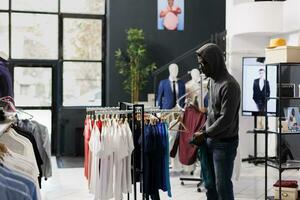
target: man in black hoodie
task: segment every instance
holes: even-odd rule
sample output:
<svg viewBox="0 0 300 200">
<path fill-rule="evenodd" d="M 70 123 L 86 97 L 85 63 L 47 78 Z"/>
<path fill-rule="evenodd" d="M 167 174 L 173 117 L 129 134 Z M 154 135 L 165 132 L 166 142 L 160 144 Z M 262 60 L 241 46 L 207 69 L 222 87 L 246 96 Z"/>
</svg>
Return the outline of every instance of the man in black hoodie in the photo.
<svg viewBox="0 0 300 200">
<path fill-rule="evenodd" d="M 195 139 L 196 143 L 200 144 L 205 141 L 208 148 L 208 157 L 209 163 L 214 175 L 214 183 L 207 190 L 207 200 L 233 200 L 234 198 L 233 185 L 231 180 L 233 172 L 234 162 L 239 141 L 238 133 L 239 129 L 240 88 L 239 84 L 231 74 L 227 71 L 222 51 L 217 45 L 210 43 L 203 46 L 196 52 L 201 70 L 206 76 L 210 78 L 209 103 L 206 126 L 205 130 L 195 133 Z"/>
</svg>

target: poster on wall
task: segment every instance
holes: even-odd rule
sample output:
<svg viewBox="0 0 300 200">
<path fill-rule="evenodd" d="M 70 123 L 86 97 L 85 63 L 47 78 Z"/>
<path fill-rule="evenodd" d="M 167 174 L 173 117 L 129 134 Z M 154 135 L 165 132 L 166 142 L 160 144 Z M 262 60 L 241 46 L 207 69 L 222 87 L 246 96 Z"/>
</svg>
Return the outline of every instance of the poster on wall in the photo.
<svg viewBox="0 0 300 200">
<path fill-rule="evenodd" d="M 158 14 L 157 18 L 158 24 L 158 30 L 183 31 L 184 29 L 184 0 L 157 0 L 158 2 Z"/>
</svg>

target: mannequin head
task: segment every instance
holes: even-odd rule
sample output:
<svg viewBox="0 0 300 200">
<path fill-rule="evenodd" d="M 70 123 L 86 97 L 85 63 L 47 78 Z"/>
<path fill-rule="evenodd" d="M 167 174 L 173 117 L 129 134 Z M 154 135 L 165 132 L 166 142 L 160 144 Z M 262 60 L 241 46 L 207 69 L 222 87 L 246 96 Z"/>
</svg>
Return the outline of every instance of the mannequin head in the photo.
<svg viewBox="0 0 300 200">
<path fill-rule="evenodd" d="M 173 65 L 172 63 L 169 67 L 169 72 L 170 76 L 172 79 L 176 79 L 178 75 L 178 65 L 173 63 Z"/>
<path fill-rule="evenodd" d="M 264 79 L 265 77 L 265 71 L 262 67 L 260 70 L 259 68 L 259 77 L 260 79 Z"/>
<path fill-rule="evenodd" d="M 173 7 L 174 4 L 174 0 L 168 0 L 168 5 L 171 7 Z"/>
<path fill-rule="evenodd" d="M 197 69 L 193 69 L 191 72 L 192 81 L 193 81 L 197 83 L 201 80 L 200 73 L 201 72 Z"/>
</svg>

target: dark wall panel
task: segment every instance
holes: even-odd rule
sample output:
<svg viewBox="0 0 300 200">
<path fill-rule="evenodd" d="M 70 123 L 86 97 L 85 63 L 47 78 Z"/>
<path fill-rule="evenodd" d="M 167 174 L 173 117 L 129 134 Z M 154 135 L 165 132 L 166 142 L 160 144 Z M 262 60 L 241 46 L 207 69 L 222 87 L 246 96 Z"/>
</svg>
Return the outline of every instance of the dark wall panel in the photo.
<svg viewBox="0 0 300 200">
<path fill-rule="evenodd" d="M 116 106 L 118 101 L 130 101 L 130 96 L 124 92 L 122 85 L 122 78 L 118 73 L 115 67 L 114 51 L 118 48 L 125 48 L 126 35 L 125 30 L 131 28 L 140 28 L 144 30 L 146 38 L 146 43 L 150 53 L 150 58 L 160 67 L 196 46 L 209 39 L 211 34 L 225 30 L 225 0 L 211 0 L 207 1 L 191 0 L 185 1 L 185 31 L 161 31 L 157 30 L 157 0 L 110 0 L 108 3 L 108 21 L 107 34 L 108 40 L 106 75 L 105 73 L 106 83 L 106 106 Z M 180 63 L 180 73 L 183 74 L 189 69 L 194 67 L 193 56 Z M 153 77 L 150 77 L 148 87 L 142 92 L 141 100 L 146 100 L 146 94 L 153 91 Z M 165 72 L 161 78 L 165 78 L 168 76 Z"/>
</svg>

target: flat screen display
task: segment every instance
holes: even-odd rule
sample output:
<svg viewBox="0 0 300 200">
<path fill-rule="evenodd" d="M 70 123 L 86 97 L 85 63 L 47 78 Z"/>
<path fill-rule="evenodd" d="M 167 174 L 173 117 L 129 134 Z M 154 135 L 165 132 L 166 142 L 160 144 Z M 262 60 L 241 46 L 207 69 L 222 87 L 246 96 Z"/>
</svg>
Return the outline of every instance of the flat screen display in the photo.
<svg viewBox="0 0 300 200">
<path fill-rule="evenodd" d="M 247 116 L 258 115 L 264 115 L 265 111 L 271 115 L 276 113 L 276 99 L 269 99 L 267 97 L 277 97 L 277 67 L 268 65 L 267 70 L 264 62 L 264 57 L 243 57 L 243 78 L 242 109 L 242 114 Z M 265 104 L 265 99 L 268 99 L 267 104 L 267 107 Z"/>
</svg>

